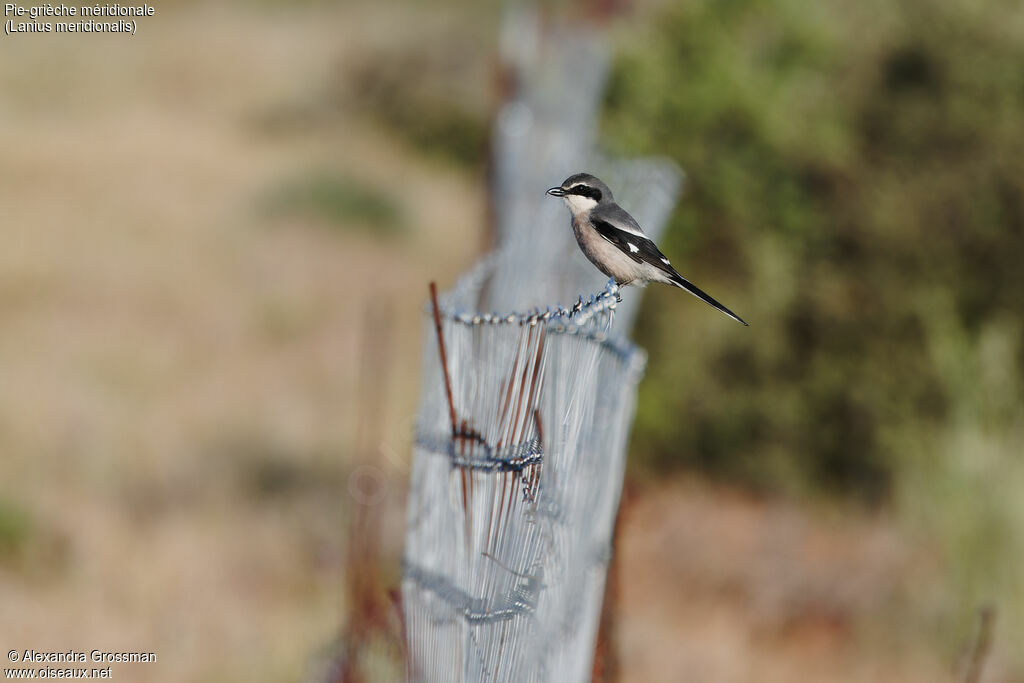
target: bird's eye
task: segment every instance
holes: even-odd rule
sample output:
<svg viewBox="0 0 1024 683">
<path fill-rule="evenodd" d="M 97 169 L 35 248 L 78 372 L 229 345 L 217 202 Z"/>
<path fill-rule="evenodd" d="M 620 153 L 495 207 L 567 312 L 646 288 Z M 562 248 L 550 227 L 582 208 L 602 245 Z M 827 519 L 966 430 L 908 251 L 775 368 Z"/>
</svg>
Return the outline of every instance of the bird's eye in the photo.
<svg viewBox="0 0 1024 683">
<path fill-rule="evenodd" d="M 600 190 L 596 188 L 581 184 L 572 187 L 569 191 L 570 193 L 589 198 L 595 201 L 601 201 L 602 194 Z"/>
</svg>

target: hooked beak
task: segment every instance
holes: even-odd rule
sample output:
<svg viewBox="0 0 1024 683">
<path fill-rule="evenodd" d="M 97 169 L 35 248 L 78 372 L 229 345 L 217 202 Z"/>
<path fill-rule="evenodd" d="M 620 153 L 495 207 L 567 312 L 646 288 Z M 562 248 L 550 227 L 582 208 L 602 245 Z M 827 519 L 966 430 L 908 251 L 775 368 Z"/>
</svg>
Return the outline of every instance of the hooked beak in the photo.
<svg viewBox="0 0 1024 683">
<path fill-rule="evenodd" d="M 553 187 L 547 190 L 546 189 L 546 194 L 557 197 L 564 197 L 567 192 L 560 187 Z"/>
</svg>

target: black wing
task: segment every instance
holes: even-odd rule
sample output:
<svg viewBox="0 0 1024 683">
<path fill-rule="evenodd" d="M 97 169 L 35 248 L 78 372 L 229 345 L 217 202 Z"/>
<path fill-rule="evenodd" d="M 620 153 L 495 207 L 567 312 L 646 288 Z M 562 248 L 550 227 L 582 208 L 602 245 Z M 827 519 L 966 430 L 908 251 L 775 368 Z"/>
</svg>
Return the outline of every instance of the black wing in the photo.
<svg viewBox="0 0 1024 683">
<path fill-rule="evenodd" d="M 624 230 L 605 220 L 591 216 L 591 223 L 600 235 L 637 263 L 645 262 L 660 270 L 677 286 L 687 291 L 713 307 L 746 326 L 748 324 L 719 302 L 684 278 L 672 267 L 668 259 L 662 254 L 653 241 L 643 235 L 635 221 L 630 215 L 623 210 L 621 212 L 629 221 L 626 225 L 636 230 Z M 618 215 L 613 219 L 620 219 Z"/>
<path fill-rule="evenodd" d="M 637 225 L 636 232 L 624 230 L 607 220 L 591 215 L 591 222 L 595 229 L 604 239 L 612 244 L 637 263 L 645 262 L 657 268 L 670 277 L 679 277 L 668 260 L 651 240 L 641 233 Z"/>
</svg>

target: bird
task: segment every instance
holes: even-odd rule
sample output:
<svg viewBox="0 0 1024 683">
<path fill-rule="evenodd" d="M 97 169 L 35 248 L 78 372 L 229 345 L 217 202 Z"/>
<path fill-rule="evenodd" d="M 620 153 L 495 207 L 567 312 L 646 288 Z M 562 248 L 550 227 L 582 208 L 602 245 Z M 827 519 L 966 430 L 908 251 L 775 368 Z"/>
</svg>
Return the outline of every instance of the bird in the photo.
<svg viewBox="0 0 1024 683">
<path fill-rule="evenodd" d="M 572 215 L 572 226 L 578 244 L 583 253 L 601 272 L 610 277 L 620 286 L 629 285 L 644 287 L 651 282 L 665 283 L 685 290 L 735 320 L 746 326 L 746 322 L 734 313 L 679 274 L 652 240 L 645 234 L 636 220 L 615 202 L 612 192 L 603 181 L 590 173 L 577 173 L 567 178 L 560 186 L 549 188 L 545 194 L 564 199 Z"/>
</svg>

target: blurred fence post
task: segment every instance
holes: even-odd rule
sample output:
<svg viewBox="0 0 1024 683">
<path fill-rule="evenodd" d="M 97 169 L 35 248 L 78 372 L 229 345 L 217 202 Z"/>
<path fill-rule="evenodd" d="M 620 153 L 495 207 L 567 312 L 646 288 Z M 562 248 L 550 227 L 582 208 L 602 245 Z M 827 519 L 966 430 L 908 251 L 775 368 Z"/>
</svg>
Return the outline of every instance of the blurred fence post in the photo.
<svg viewBox="0 0 1024 683">
<path fill-rule="evenodd" d="M 626 207 L 656 236 L 676 200 L 682 175 L 666 162 L 616 162 L 591 158 L 594 126 L 608 58 L 597 34 L 543 29 L 536 15 L 518 6 L 506 19 L 505 61 L 516 87 L 498 113 L 495 129 L 494 202 L 500 247 L 439 299 L 436 328 L 431 315 L 425 319 L 422 382 L 407 519 L 402 588 L 410 681 L 588 681 L 590 676 L 614 524 L 622 486 L 626 447 L 646 355 L 625 338 L 640 297 L 637 289 L 620 298 L 619 288 L 586 262 L 574 242 L 563 205 L 544 196 L 543 189 L 586 167 L 607 178 Z M 577 292 L 598 292 L 585 299 Z"/>
</svg>

